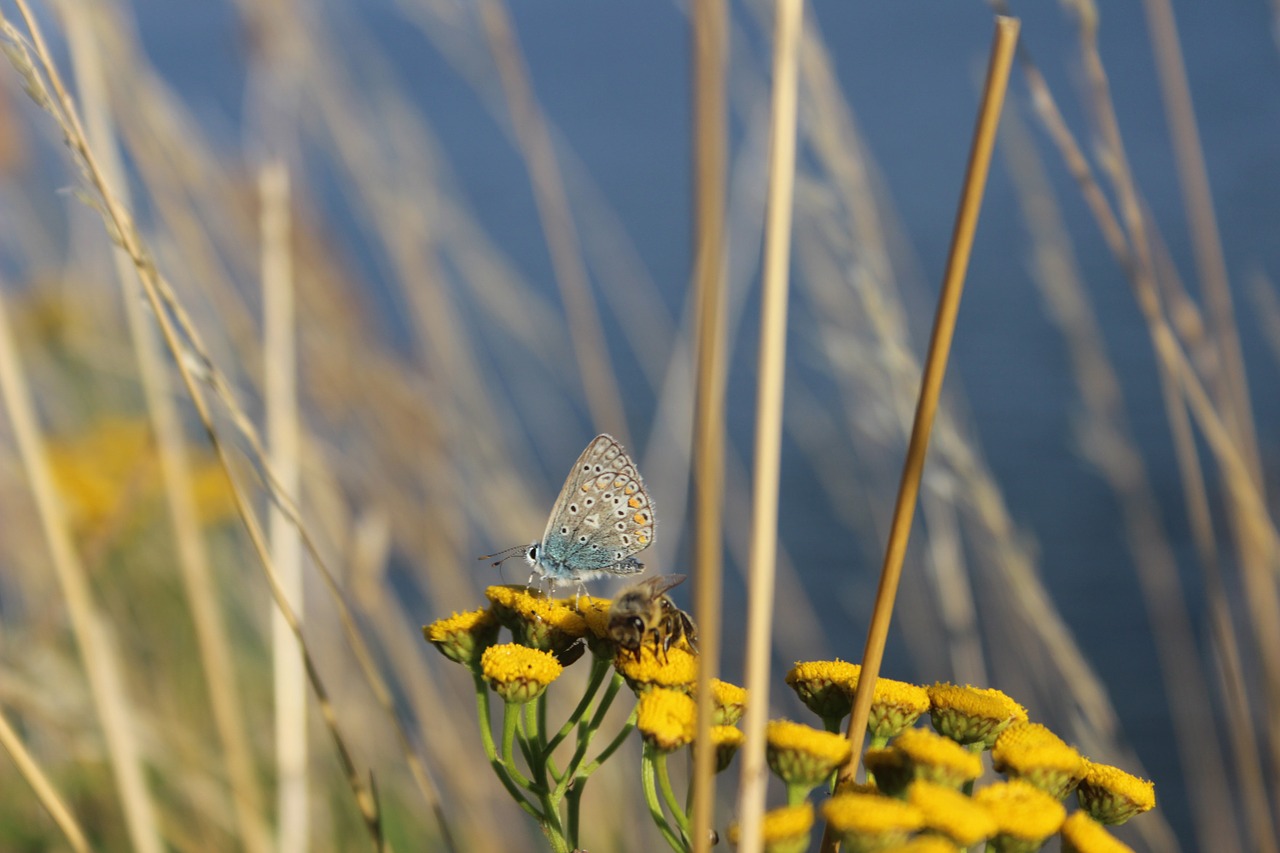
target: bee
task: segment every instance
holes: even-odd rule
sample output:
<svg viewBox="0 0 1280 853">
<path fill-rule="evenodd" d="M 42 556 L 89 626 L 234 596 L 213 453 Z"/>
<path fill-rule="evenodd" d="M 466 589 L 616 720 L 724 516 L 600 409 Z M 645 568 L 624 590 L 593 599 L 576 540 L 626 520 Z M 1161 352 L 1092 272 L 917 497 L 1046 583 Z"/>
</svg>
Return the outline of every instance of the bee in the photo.
<svg viewBox="0 0 1280 853">
<path fill-rule="evenodd" d="M 608 634 L 619 647 L 633 654 L 638 661 L 645 640 L 652 638 L 655 656 L 661 655 L 664 661 L 671 645 L 684 638 L 696 653 L 697 632 L 692 618 L 675 604 L 665 592 L 687 579 L 683 574 L 652 577 L 625 588 L 613 599 L 608 615 Z"/>
</svg>

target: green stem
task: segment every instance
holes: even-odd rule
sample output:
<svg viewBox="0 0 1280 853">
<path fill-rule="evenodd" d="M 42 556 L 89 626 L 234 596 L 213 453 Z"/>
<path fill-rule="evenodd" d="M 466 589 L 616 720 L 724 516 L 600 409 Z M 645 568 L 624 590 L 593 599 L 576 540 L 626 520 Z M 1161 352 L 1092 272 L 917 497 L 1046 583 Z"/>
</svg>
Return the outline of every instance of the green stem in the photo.
<svg viewBox="0 0 1280 853">
<path fill-rule="evenodd" d="M 972 753 L 980 757 L 985 750 L 985 744 L 981 740 L 967 745 L 968 750 Z M 969 780 L 964 783 L 962 790 L 966 796 L 972 796 L 976 780 Z"/>
<path fill-rule="evenodd" d="M 578 723 L 589 707 L 591 702 L 608 672 L 609 662 L 604 660 L 593 659 L 592 669 L 588 685 L 582 699 L 561 728 L 547 745 L 546 750 L 548 755 L 559 746 Z M 545 709 L 543 709 L 543 720 L 545 724 Z"/>
<path fill-rule="evenodd" d="M 807 800 L 810 788 L 802 784 L 787 783 L 786 787 L 787 805 L 793 807 L 801 805 Z"/>
<path fill-rule="evenodd" d="M 655 783 L 654 750 L 646 743 L 643 748 L 641 767 L 642 775 L 642 785 L 646 801 L 652 818 L 669 846 L 677 853 L 687 853 L 687 848 L 669 825 L 660 805 Z"/>
<path fill-rule="evenodd" d="M 527 799 L 507 773 L 505 765 L 499 756 L 492 734 L 492 727 L 490 697 L 488 687 L 478 672 L 474 676 L 477 700 L 477 709 L 483 746 L 487 759 L 504 787 L 521 808 L 541 823 L 543 818 L 537 808 Z"/>
<path fill-rule="evenodd" d="M 824 728 L 827 732 L 840 734 L 843 733 L 842 725 L 843 715 L 838 717 L 824 717 L 823 722 Z"/>
<path fill-rule="evenodd" d="M 520 717 L 521 709 L 517 707 L 513 709 L 512 703 L 506 703 L 504 708 L 502 750 L 502 759 L 508 773 L 515 782 L 524 788 L 532 790 L 532 783 L 517 768 L 513 749 L 517 727 Z"/>
<path fill-rule="evenodd" d="M 676 823 L 685 846 L 687 848 L 690 835 L 687 813 L 681 807 L 672 787 L 667 764 L 667 753 L 660 752 L 655 755 L 654 761 L 659 786 L 664 803 Z"/>
</svg>

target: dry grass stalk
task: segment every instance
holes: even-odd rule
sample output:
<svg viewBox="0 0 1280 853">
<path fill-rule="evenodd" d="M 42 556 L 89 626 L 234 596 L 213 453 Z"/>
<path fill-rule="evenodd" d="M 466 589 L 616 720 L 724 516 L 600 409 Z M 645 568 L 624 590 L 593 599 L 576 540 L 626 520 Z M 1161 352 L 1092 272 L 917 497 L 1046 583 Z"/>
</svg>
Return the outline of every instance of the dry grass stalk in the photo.
<svg viewBox="0 0 1280 853">
<path fill-rule="evenodd" d="M 769 683 L 777 546 L 777 526 L 791 234 L 795 160 L 798 75 L 797 51 L 803 24 L 803 0 L 779 0 L 773 35 L 773 68 L 770 128 L 769 181 L 766 212 L 760 341 L 755 428 L 749 570 L 745 686 L 751 698 L 742 724 L 746 740 L 741 751 L 739 801 L 740 851 L 758 853 L 762 848 L 761 832 L 766 793 L 765 738 L 769 709 Z"/>
<path fill-rule="evenodd" d="M 695 501 L 695 620 L 699 628 L 700 660 L 697 689 L 698 723 L 692 782 L 694 792 L 692 842 L 695 853 L 707 853 L 711 846 L 715 799 L 715 748 L 711 736 L 713 710 L 712 681 L 719 673 L 722 611 L 724 450 L 726 358 L 725 321 L 725 212 L 727 140 L 726 76 L 728 57 L 727 8 L 723 0 L 696 3 L 691 11 L 694 49 L 693 56 L 695 197 L 695 282 L 697 313 L 694 465 Z"/>
</svg>

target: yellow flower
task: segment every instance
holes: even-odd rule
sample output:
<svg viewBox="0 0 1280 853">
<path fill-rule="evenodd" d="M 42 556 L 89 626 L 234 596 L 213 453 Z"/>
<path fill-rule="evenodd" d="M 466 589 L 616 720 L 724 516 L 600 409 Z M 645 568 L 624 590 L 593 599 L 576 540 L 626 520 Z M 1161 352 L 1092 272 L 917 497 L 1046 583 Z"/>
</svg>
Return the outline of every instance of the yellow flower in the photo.
<svg viewBox="0 0 1280 853">
<path fill-rule="evenodd" d="M 1084 776 L 1077 790 L 1077 796 L 1081 807 L 1100 823 L 1115 825 L 1122 824 L 1135 815 L 1151 810 L 1156 803 L 1153 783 L 1111 766 L 1092 762 L 1086 759 Z"/>
<path fill-rule="evenodd" d="M 628 653 L 620 654 L 614 659 L 614 667 L 627 681 L 633 690 L 640 694 L 653 687 L 671 688 L 691 693 L 695 689 L 697 677 L 697 659 L 693 654 L 681 648 L 673 646 L 664 656 L 656 656 L 651 646 L 645 644 L 637 658 Z"/>
<path fill-rule="evenodd" d="M 859 681 L 861 666 L 836 660 L 831 661 L 797 662 L 786 677 L 786 681 L 796 692 L 804 703 L 829 725 L 834 725 L 849 714 Z M 928 692 L 923 688 L 904 682 L 881 678 L 876 683 L 866 731 L 883 742 L 911 725 L 930 707 Z"/>
<path fill-rule="evenodd" d="M 866 731 L 874 738 L 883 740 L 895 737 L 915 723 L 920 716 L 931 708 L 927 689 L 905 682 L 881 678 L 876 683 Z"/>
<path fill-rule="evenodd" d="M 744 714 L 747 697 L 747 691 L 743 688 L 713 677 L 711 686 L 713 702 L 715 709 L 713 715 L 713 725 L 722 725 L 731 726 L 736 724 Z"/>
<path fill-rule="evenodd" d="M 877 850 L 905 842 L 912 833 L 924 825 L 923 815 L 916 806 L 894 799 L 874 794 L 842 793 L 829 798 L 822 806 L 822 813 L 831 830 L 841 841 L 844 850 L 853 853 Z"/>
<path fill-rule="evenodd" d="M 149 422 L 144 419 L 115 416 L 104 416 L 90 423 L 83 432 L 70 438 L 51 441 L 48 447 L 49 460 L 55 484 L 66 506 L 70 523 L 78 534 L 86 534 L 124 518 L 133 521 L 140 519 L 139 508 L 143 502 L 154 499 L 163 487 L 158 457 Z M 190 475 L 193 501 L 202 524 L 214 524 L 235 514 L 236 508 L 222 466 L 209 454 L 200 452 L 192 455 Z"/>
<path fill-rule="evenodd" d="M 900 796 L 915 777 L 915 766 L 905 754 L 894 748 L 868 749 L 863 756 L 863 764 L 870 778 L 874 780 L 874 789 L 893 796 Z"/>
<path fill-rule="evenodd" d="M 818 730 L 802 724 L 784 720 L 771 720 L 767 728 L 767 761 L 771 769 L 789 785 L 801 785 L 810 788 L 817 786 L 849 759 L 852 749 L 850 741 L 840 735 Z"/>
<path fill-rule="evenodd" d="M 953 741 L 924 728 L 911 728 L 903 732 L 892 741 L 891 748 L 904 756 L 912 769 L 912 776 L 956 788 L 979 777 L 982 772 L 982 765 L 979 757 Z"/>
<path fill-rule="evenodd" d="M 850 713 L 853 694 L 861 666 L 838 660 L 832 661 L 797 662 L 786 676 L 785 681 L 797 694 L 807 707 L 825 721 L 837 722 Z"/>
<path fill-rule="evenodd" d="M 998 853 L 1028 853 L 1039 850 L 1045 839 L 1059 830 L 1066 816 L 1065 809 L 1059 801 L 1024 780 L 1015 780 L 991 785 L 978 791 L 974 796 L 975 801 L 985 806 L 997 823 L 997 832 L 989 842 L 990 848 Z"/>
<path fill-rule="evenodd" d="M 563 601 L 549 598 L 541 591 L 518 585 L 488 587 L 485 593 L 499 621 L 512 632 L 513 640 L 518 644 L 553 653 L 566 662 L 565 653 L 587 633 L 586 620 Z"/>
<path fill-rule="evenodd" d="M 612 603 L 610 599 L 585 595 L 572 599 L 565 599 L 566 603 L 573 601 L 573 609 L 583 618 L 586 628 L 586 638 L 588 646 L 597 658 L 611 661 L 616 654 L 617 648 L 608 631 L 608 615 Z"/>
<path fill-rule="evenodd" d="M 993 835 L 996 830 L 996 822 L 986 809 L 964 794 L 952 788 L 923 780 L 917 780 L 907 788 L 907 801 L 919 808 L 924 816 L 924 827 L 944 835 L 960 847 L 968 848 Z"/>
<path fill-rule="evenodd" d="M 550 653 L 513 643 L 490 646 L 481 655 L 481 671 L 492 687 L 507 703 L 524 704 L 540 696 L 549 684 L 563 672 L 563 667 Z"/>
<path fill-rule="evenodd" d="M 992 749 L 992 761 L 995 769 L 1013 778 L 1025 779 L 1061 801 L 1074 790 L 1085 771 L 1084 760 L 1079 753 L 1041 723 L 1015 722 L 999 735 Z"/>
<path fill-rule="evenodd" d="M 689 743 L 695 738 L 697 710 L 695 701 L 684 692 L 663 688 L 654 688 L 641 695 L 637 707 L 636 725 L 647 743 L 664 752 L 669 752 Z"/>
<path fill-rule="evenodd" d="M 1061 828 L 1062 853 L 1134 853 L 1132 848 L 1112 836 L 1105 828 L 1082 811 L 1075 811 L 1066 819 Z"/>
<path fill-rule="evenodd" d="M 764 850 L 768 853 L 802 853 L 809 848 L 810 834 L 814 819 L 814 811 L 811 803 L 806 802 L 800 805 L 777 808 L 765 813 L 761 831 Z M 735 823 L 730 825 L 728 834 L 730 842 L 736 846 L 740 843 L 740 826 Z"/>
<path fill-rule="evenodd" d="M 989 688 L 961 687 L 953 684 L 938 682 L 928 689 L 931 706 L 931 717 L 935 730 L 961 744 L 982 743 L 985 749 L 990 749 L 1001 732 L 1014 721 L 1027 721 L 1027 712 L 1023 707 L 999 690 Z"/>
<path fill-rule="evenodd" d="M 713 725 L 711 729 L 711 737 L 716 749 L 716 773 L 721 772 L 726 769 L 745 740 L 745 735 L 735 727 L 726 725 Z"/>
<path fill-rule="evenodd" d="M 499 628 L 497 620 L 488 609 L 482 609 L 455 614 L 445 619 L 441 619 L 423 627 L 424 637 L 450 659 L 473 667 L 478 661 L 480 654 L 496 640 Z"/>
</svg>

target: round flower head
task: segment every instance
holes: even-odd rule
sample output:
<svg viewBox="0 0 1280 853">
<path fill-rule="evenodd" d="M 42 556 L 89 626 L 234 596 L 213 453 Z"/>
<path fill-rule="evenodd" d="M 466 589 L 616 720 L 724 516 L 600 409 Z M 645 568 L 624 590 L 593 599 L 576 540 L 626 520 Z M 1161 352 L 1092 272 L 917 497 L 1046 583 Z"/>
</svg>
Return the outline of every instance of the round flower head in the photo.
<svg viewBox="0 0 1280 853">
<path fill-rule="evenodd" d="M 448 618 L 439 620 L 423 627 L 424 637 L 451 660 L 473 667 L 478 663 L 480 655 L 495 641 L 500 627 L 497 620 L 489 610 L 484 608 L 462 613 L 455 613 Z"/>
<path fill-rule="evenodd" d="M 481 656 L 481 671 L 492 687 L 508 704 L 524 704 L 540 696 L 549 684 L 563 672 L 563 667 L 550 653 L 513 643 L 490 646 Z"/>
<path fill-rule="evenodd" d="M 982 774 L 982 764 L 979 757 L 951 740 L 922 728 L 911 728 L 903 732 L 892 741 L 891 748 L 902 754 L 912 767 L 914 778 L 928 780 L 951 787 L 958 788 L 965 783 L 976 779 Z"/>
<path fill-rule="evenodd" d="M 745 735 L 735 727 L 726 725 L 713 725 L 711 729 L 711 737 L 716 749 L 716 773 L 724 771 L 730 764 L 734 756 L 745 740 Z"/>
<path fill-rule="evenodd" d="M 827 723 L 836 724 L 850 712 L 860 669 L 859 665 L 838 660 L 832 661 L 797 662 L 786 676 L 785 681 L 794 690 L 805 705 Z"/>
<path fill-rule="evenodd" d="M 940 733 L 961 744 L 982 743 L 984 749 L 990 749 L 1001 732 L 1014 721 L 1027 721 L 1027 712 L 1023 707 L 999 690 L 989 688 L 961 687 L 953 684 L 938 682 L 928 689 L 933 727 Z"/>
<path fill-rule="evenodd" d="M 876 683 L 867 727 L 868 735 L 883 742 L 894 737 L 913 725 L 922 714 L 930 709 L 930 701 L 927 689 L 905 682 L 881 678 Z"/>
<path fill-rule="evenodd" d="M 616 655 L 613 666 L 625 678 L 632 689 L 639 694 L 655 687 L 676 689 L 688 693 L 692 692 L 696 685 L 697 675 L 697 658 L 685 649 L 674 646 L 661 656 L 656 655 L 649 644 L 644 644 L 637 658 L 629 653 Z"/>
<path fill-rule="evenodd" d="M 1133 849 L 1110 834 L 1105 828 L 1082 811 L 1074 811 L 1066 820 L 1060 829 L 1062 853 L 1134 853 Z"/>
<path fill-rule="evenodd" d="M 1011 777 L 1025 779 L 1059 800 L 1063 799 L 1075 789 L 1084 773 L 1085 763 L 1079 753 L 1046 727 L 1037 723 L 1015 722 L 1000 734 L 991 750 L 994 769 Z"/>
<path fill-rule="evenodd" d="M 1153 783 L 1132 775 L 1118 768 L 1085 760 L 1084 776 L 1077 789 L 1077 797 L 1081 807 L 1100 823 L 1114 825 L 1122 824 L 1135 815 L 1151 810 L 1156 802 Z"/>
<path fill-rule="evenodd" d="M 648 744 L 663 752 L 670 752 L 693 741 L 696 731 L 697 706 L 693 699 L 683 692 L 664 688 L 654 688 L 641 695 L 637 707 L 636 726 Z"/>
<path fill-rule="evenodd" d="M 974 796 L 975 801 L 987 808 L 997 825 L 996 833 L 988 843 L 988 848 L 996 853 L 1031 853 L 1038 850 L 1047 838 L 1058 831 L 1065 819 L 1066 811 L 1060 802 L 1027 781 L 1015 780 L 991 785 L 978 791 Z"/>
<path fill-rule="evenodd" d="M 849 759 L 853 745 L 843 736 L 823 731 L 801 724 L 783 720 L 773 720 L 768 723 L 766 756 L 769 767 L 787 784 L 813 788 L 820 784 L 834 771 Z"/>
<path fill-rule="evenodd" d="M 713 677 L 711 686 L 713 702 L 715 709 L 713 713 L 712 724 L 730 726 L 735 725 L 744 714 L 747 697 L 747 691 L 743 688 Z"/>
<path fill-rule="evenodd" d="M 559 656 L 564 653 L 587 633 L 586 620 L 563 601 L 548 598 L 543 593 L 520 586 L 490 586 L 485 592 L 500 622 L 511 630 L 514 642 L 532 648 L 550 652 Z"/>
<path fill-rule="evenodd" d="M 893 796 L 901 796 L 915 777 L 915 766 L 906 755 L 897 749 L 886 749 L 868 749 L 863 756 L 863 764 L 870 778 L 874 780 L 874 790 Z"/>
<path fill-rule="evenodd" d="M 800 805 L 783 807 L 765 813 L 761 830 L 763 846 L 766 853 L 804 853 L 809 847 L 810 835 L 814 820 L 814 811 L 811 803 L 806 802 Z M 730 842 L 737 847 L 741 841 L 738 823 L 730 824 L 728 833 Z"/>
<path fill-rule="evenodd" d="M 874 794 L 842 793 L 829 798 L 822 806 L 822 814 L 832 832 L 841 840 L 843 851 L 850 853 L 866 853 L 906 842 L 910 834 L 921 828 L 924 822 L 923 815 L 917 807 L 902 801 Z"/>
<path fill-rule="evenodd" d="M 992 835 L 996 832 L 996 822 L 986 809 L 964 794 L 952 788 L 921 780 L 912 783 L 907 790 L 907 801 L 921 810 L 926 828 L 947 837 L 954 844 L 967 849 Z"/>
</svg>

